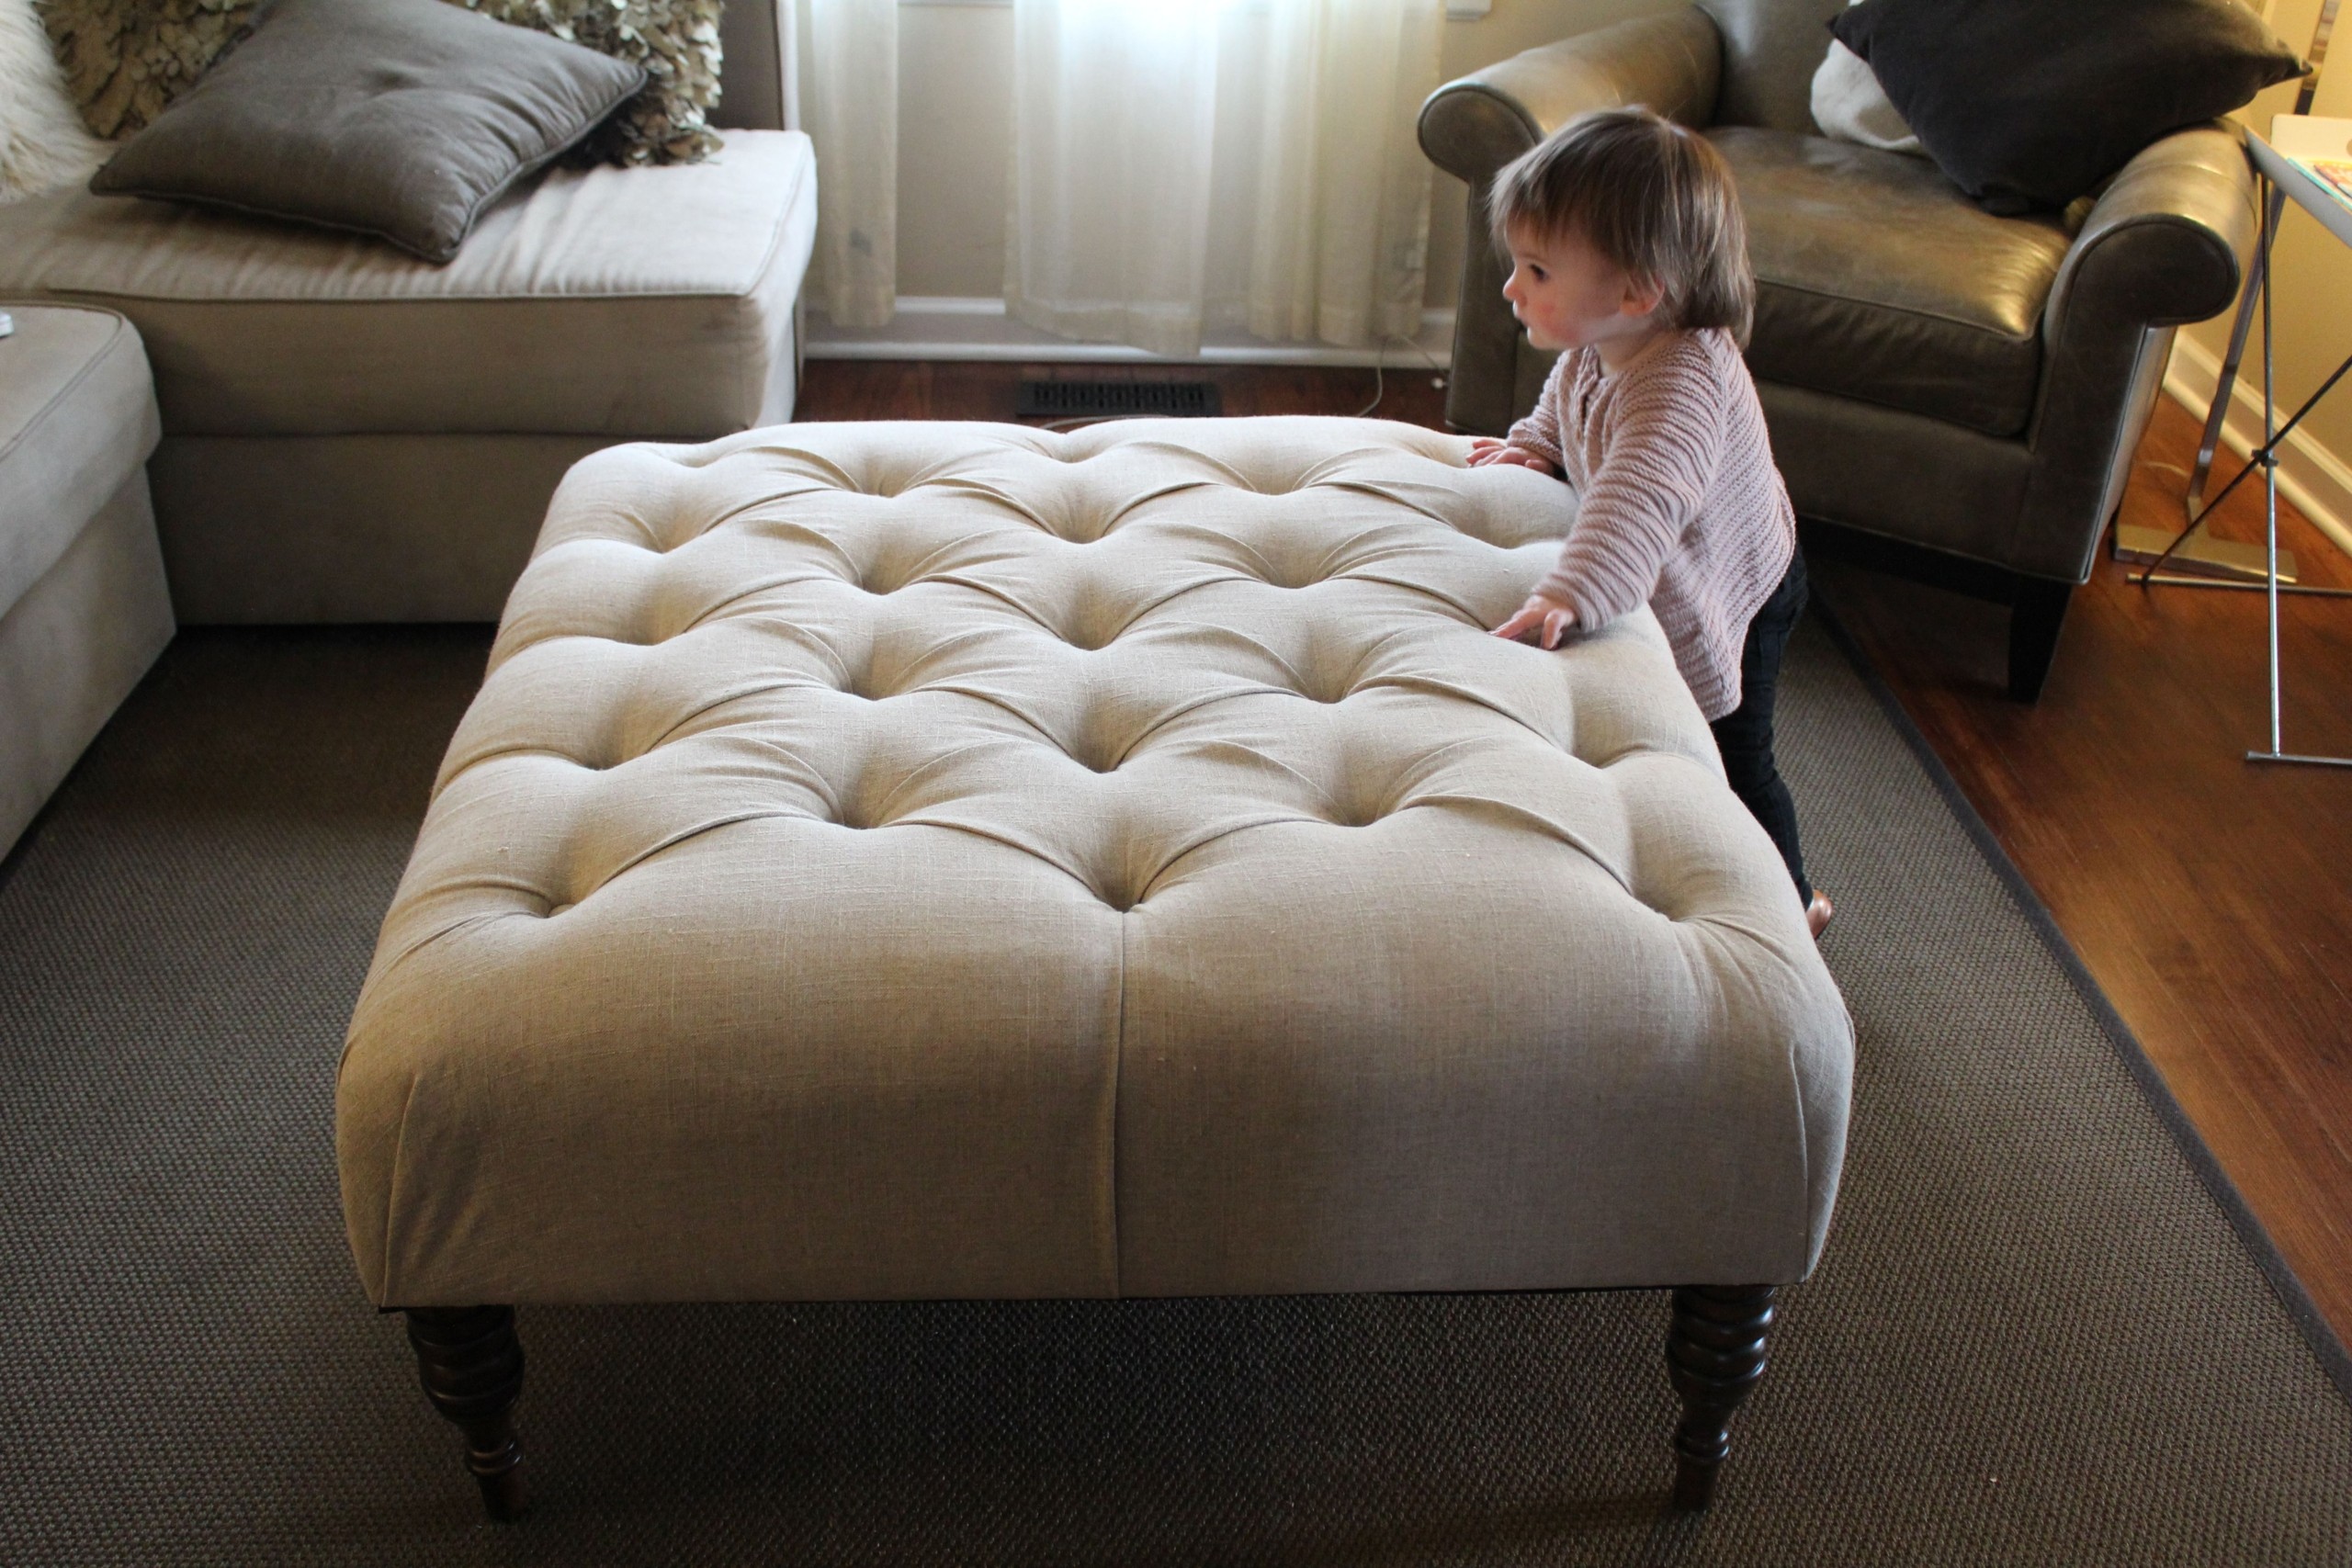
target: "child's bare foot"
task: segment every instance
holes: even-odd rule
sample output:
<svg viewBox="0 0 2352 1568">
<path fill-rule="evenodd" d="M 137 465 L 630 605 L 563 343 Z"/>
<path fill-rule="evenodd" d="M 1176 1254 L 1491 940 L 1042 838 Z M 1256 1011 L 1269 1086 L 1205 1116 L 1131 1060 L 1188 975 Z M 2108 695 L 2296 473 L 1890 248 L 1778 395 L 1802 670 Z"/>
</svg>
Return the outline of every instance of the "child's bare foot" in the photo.
<svg viewBox="0 0 2352 1568">
<path fill-rule="evenodd" d="M 1817 941 L 1834 917 L 1834 907 L 1826 893 L 1816 889 L 1813 894 L 1806 911 L 1806 919 L 1810 934 Z"/>
</svg>

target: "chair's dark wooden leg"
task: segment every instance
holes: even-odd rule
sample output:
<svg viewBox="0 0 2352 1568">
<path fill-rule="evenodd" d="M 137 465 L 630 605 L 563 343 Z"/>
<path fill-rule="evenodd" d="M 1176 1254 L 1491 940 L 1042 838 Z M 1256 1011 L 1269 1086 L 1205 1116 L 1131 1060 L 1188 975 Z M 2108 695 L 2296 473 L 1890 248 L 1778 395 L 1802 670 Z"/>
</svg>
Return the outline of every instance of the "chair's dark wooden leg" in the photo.
<svg viewBox="0 0 2352 1568">
<path fill-rule="evenodd" d="M 1729 1449 L 1728 1427 L 1733 1414 L 1760 1377 L 1766 1364 L 1765 1339 L 1774 1318 L 1775 1286 L 1700 1287 L 1676 1289 L 1667 1349 L 1671 1381 L 1683 1404 L 1683 1416 L 1672 1439 L 1678 1465 L 1671 1503 L 1678 1511 L 1704 1509 L 1711 1500 L 1715 1475 Z"/>
<path fill-rule="evenodd" d="M 524 1357 L 510 1305 L 464 1308 L 414 1308 L 406 1310 L 407 1332 L 416 1354 L 424 1389 L 439 1413 L 462 1429 L 468 1447 L 468 1464 L 480 1485 L 487 1514 L 495 1522 L 518 1519 L 527 1508 L 521 1448 L 513 1417 L 524 1378 Z"/>
<path fill-rule="evenodd" d="M 2054 656 L 2062 626 L 2075 585 L 2040 578 L 2020 577 L 2013 596 L 2008 644 L 2008 693 L 2013 701 L 2029 704 L 2038 701 Z"/>
</svg>

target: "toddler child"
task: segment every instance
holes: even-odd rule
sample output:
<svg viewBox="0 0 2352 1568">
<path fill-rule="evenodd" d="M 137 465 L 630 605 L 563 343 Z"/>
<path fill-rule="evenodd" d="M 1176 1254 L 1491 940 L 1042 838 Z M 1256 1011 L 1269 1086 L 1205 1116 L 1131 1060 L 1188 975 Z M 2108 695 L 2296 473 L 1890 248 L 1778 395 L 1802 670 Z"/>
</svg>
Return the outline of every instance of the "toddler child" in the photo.
<svg viewBox="0 0 2352 1568">
<path fill-rule="evenodd" d="M 1721 155 L 1701 138 L 1644 109 L 1620 109 L 1580 116 L 1498 174 L 1488 203 L 1493 239 L 1512 263 L 1504 293 L 1534 347 L 1563 351 L 1533 411 L 1501 440 L 1477 440 L 1471 464 L 1518 463 L 1566 479 L 1580 505 L 1556 564 L 1495 635 L 1556 647 L 1570 629 L 1594 630 L 1646 602 L 1654 610 L 1718 744 L 1731 785 L 1781 850 L 1816 937 L 1831 918 L 1831 903 L 1806 880 L 1792 803 L 1772 757 L 1772 705 L 1782 650 L 1807 595 L 1791 503 L 1772 458 L 1759 401 L 1740 354 L 1753 318 L 1754 288 L 1736 194 Z"/>
</svg>

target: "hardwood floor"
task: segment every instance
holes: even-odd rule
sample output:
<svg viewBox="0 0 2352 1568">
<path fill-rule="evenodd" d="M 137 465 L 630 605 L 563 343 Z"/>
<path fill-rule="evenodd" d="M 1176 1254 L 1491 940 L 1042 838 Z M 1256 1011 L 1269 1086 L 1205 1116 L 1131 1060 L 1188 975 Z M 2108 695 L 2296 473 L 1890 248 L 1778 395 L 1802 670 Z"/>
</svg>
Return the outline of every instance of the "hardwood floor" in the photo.
<svg viewBox="0 0 2352 1568">
<path fill-rule="evenodd" d="M 2352 1340 L 2352 771 L 2250 764 L 2243 753 L 2267 741 L 2264 600 L 2252 592 L 2130 586 L 2123 568 L 2105 558 L 2076 596 L 2041 703 L 2022 707 L 2003 695 L 2006 610 L 1832 562 L 1815 562 L 1815 589 L 1859 640 L 2067 935 L 2340 1336 Z M 1214 380 L 1228 413 L 1356 413 L 1374 395 L 1370 370 L 820 361 L 809 364 L 801 418 L 1010 419 L 1023 377 Z M 2352 600 L 2290 599 L 2284 615 L 2287 749 L 2352 755 Z M 2187 412 L 2165 400 L 2140 451 L 2124 504 L 2126 519 L 2176 528 L 2197 430 Z M 1442 393 L 1419 361 L 1389 370 L 1377 416 L 1442 427 Z M 2352 586 L 2352 563 L 2291 513 L 2282 534 L 2313 581 Z M 2260 491 L 2249 480 L 2220 515 L 2224 537 L 2260 538 Z"/>
<path fill-rule="evenodd" d="M 2265 602 L 2255 592 L 2131 585 L 2125 567 L 2102 557 L 2091 581 L 2075 594 L 2048 686 L 2034 707 L 2009 704 L 2001 693 L 2004 611 L 1825 562 L 1815 580 L 2055 918 L 2338 1334 L 2352 1341 L 2352 773 L 2246 761 L 2245 750 L 2267 745 Z M 2286 750 L 2352 755 L 2352 600 L 2290 597 L 2282 612 Z M 2125 502 L 2125 520 L 2177 529 L 2198 429 L 2186 410 L 2165 399 L 2138 454 Z M 2352 586 L 2352 561 L 2285 508 L 2281 533 L 2312 582 Z M 2221 536 L 2258 541 L 2263 526 L 2258 480 L 2248 480 L 2217 516 Z"/>
</svg>

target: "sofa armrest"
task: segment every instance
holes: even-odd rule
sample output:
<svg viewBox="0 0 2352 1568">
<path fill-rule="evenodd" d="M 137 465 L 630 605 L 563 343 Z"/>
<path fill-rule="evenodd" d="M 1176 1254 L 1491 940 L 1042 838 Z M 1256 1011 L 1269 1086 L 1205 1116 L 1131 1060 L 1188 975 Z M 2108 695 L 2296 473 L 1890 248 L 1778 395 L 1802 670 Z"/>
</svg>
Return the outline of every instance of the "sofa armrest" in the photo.
<svg viewBox="0 0 2352 1568">
<path fill-rule="evenodd" d="M 2062 346 L 2077 292 L 2089 288 L 2113 299 L 2112 313 L 2143 326 L 2175 325 L 2205 320 L 2229 308 L 2235 299 L 2259 227 L 2255 178 L 2239 130 L 2220 121 L 2171 134 L 2153 143 L 2126 164 L 2098 198 L 2062 265 L 2044 310 L 2044 341 Z"/>
<path fill-rule="evenodd" d="M 2256 183 L 2239 130 L 2217 121 L 2162 138 L 2127 164 L 2094 204 L 2054 281 L 2043 317 L 2044 362 L 2041 395 L 2029 439 L 2034 456 L 2009 558 L 2021 570 L 2063 581 L 2082 581 L 2090 571 L 2098 539 L 2118 503 L 2161 382 L 2175 325 L 2217 315 L 2235 299 L 2257 231 Z"/>
<path fill-rule="evenodd" d="M 1423 105 L 1419 124 L 1419 141 L 1427 156 L 1441 168 L 1476 186 L 1577 113 L 1638 103 L 1685 124 L 1703 125 L 1712 115 L 1719 77 L 1721 44 L 1713 21 L 1695 6 L 1677 14 L 1632 19 L 1531 50 L 1440 87 Z"/>
</svg>

